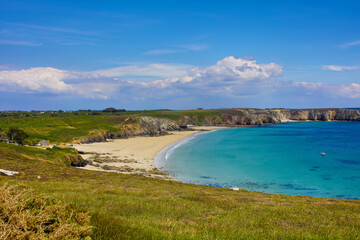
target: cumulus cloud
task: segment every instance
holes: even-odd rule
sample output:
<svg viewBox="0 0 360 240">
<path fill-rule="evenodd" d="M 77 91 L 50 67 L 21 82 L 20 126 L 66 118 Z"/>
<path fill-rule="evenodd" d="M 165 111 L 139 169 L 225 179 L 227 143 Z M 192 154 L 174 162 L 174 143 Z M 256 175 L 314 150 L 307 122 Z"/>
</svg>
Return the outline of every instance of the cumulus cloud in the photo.
<svg viewBox="0 0 360 240">
<path fill-rule="evenodd" d="M 237 58 L 230 56 L 219 61 L 214 65 L 203 68 L 199 68 L 195 67 L 190 70 L 187 75 L 177 78 L 168 79 L 161 81 L 155 81 L 150 84 L 153 86 L 170 89 L 179 92 L 179 91 L 186 92 L 202 91 L 207 94 L 217 94 L 221 92 L 233 95 L 243 95 L 245 94 L 252 95 L 262 90 L 263 86 L 271 84 L 268 80 L 272 78 L 281 76 L 283 72 L 283 66 L 274 63 L 264 64 L 259 64 L 253 60 L 241 58 Z"/>
<path fill-rule="evenodd" d="M 77 94 L 83 91 L 75 86 L 81 85 L 77 82 L 85 82 L 90 85 L 94 81 L 100 81 L 96 84 L 101 84 L 102 80 L 106 80 L 105 78 L 94 73 L 87 73 L 63 70 L 49 67 L 37 67 L 24 70 L 12 70 L 0 71 L 0 89 L 4 91 L 13 92 L 34 92 L 60 94 Z M 89 96 L 91 96 L 91 91 L 89 91 Z"/>
<path fill-rule="evenodd" d="M 68 71 L 47 67 L 45 68 L 31 68 L 26 70 L 14 71 L 0 71 L 0 82 L 2 86 L 7 86 L 9 91 L 17 91 L 19 88 L 32 91 L 47 92 L 59 92 L 70 91 L 72 90 L 72 86 L 64 82 L 63 79 L 68 78 L 73 78 L 72 73 Z"/>
<path fill-rule="evenodd" d="M 248 99 L 250 107 L 253 100 L 282 98 L 286 97 L 287 102 L 297 98 L 308 99 L 334 99 L 338 98 L 355 99 L 360 98 L 360 84 L 355 83 L 344 85 L 304 82 L 292 82 L 279 79 L 283 74 L 283 66 L 275 63 L 259 63 L 255 60 L 246 58 L 227 57 L 208 67 L 196 67 L 188 65 L 160 64 L 137 65 L 125 66 L 91 72 L 79 72 L 63 70 L 52 68 L 34 68 L 16 71 L 0 71 L 0 90 L 15 92 L 43 92 L 83 98 L 104 99 L 116 99 L 120 101 L 140 101 L 146 103 L 157 100 L 165 104 L 169 101 L 185 101 L 189 104 L 196 102 L 200 99 L 211 99 L 215 103 L 219 100 L 224 102 L 228 99 Z M 128 76 L 151 76 L 160 80 L 150 81 L 130 81 Z"/>
<path fill-rule="evenodd" d="M 336 65 L 323 65 L 322 68 L 323 70 L 340 71 L 353 70 L 360 69 L 360 67 L 358 66 L 352 66 Z"/>
</svg>

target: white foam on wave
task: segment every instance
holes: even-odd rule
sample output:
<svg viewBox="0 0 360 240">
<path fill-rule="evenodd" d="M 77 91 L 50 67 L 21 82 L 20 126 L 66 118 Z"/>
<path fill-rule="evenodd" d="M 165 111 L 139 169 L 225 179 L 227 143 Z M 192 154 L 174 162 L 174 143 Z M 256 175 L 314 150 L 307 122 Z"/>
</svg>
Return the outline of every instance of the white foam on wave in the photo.
<svg viewBox="0 0 360 240">
<path fill-rule="evenodd" d="M 219 130 L 217 129 L 215 130 L 207 131 L 195 133 L 170 145 L 163 149 L 158 153 L 154 159 L 154 164 L 157 169 L 161 170 L 165 170 L 165 166 L 168 159 L 171 154 L 174 150 L 180 146 L 202 134 L 205 134 Z"/>
</svg>

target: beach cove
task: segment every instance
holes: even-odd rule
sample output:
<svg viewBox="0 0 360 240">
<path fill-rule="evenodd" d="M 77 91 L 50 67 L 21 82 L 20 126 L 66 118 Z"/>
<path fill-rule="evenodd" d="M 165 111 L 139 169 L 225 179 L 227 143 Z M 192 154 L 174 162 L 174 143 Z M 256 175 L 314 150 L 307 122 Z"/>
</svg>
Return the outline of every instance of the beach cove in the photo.
<svg viewBox="0 0 360 240">
<path fill-rule="evenodd" d="M 154 164 L 154 160 L 158 153 L 167 147 L 181 140 L 203 131 L 210 131 L 218 129 L 225 129 L 228 127 L 206 126 L 197 126 L 185 131 L 169 131 L 169 134 L 157 136 L 138 136 L 129 138 L 113 139 L 102 142 L 82 144 L 74 144 L 73 147 L 79 151 L 88 164 L 84 167 L 79 167 L 88 170 L 117 172 L 127 174 L 133 174 L 159 178 L 167 179 L 166 174 L 158 170 Z"/>
<path fill-rule="evenodd" d="M 186 131 L 172 131 L 168 134 L 154 137 L 144 136 L 139 136 L 131 138 L 110 140 L 106 142 L 73 145 L 87 162 L 87 166 L 81 168 L 89 170 L 108 171 L 165 179 L 169 179 L 182 182 L 226 188 L 243 189 L 252 191 L 279 194 L 359 199 L 359 189 L 357 185 L 358 181 L 359 161 L 357 156 L 359 147 L 356 133 L 360 127 L 359 123 L 330 122 L 292 122 L 284 124 L 268 125 L 264 127 L 249 128 L 245 129 L 218 127 L 195 127 Z M 322 151 L 326 152 L 328 156 L 321 156 Z M 221 129 L 225 131 L 213 131 Z"/>
</svg>

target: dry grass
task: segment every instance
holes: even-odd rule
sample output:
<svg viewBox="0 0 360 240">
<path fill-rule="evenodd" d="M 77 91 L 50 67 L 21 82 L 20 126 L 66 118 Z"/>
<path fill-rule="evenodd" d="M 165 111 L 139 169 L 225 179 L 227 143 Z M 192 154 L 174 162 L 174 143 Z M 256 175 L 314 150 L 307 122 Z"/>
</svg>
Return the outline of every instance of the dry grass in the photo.
<svg viewBox="0 0 360 240">
<path fill-rule="evenodd" d="M 0 189 L 0 239 L 86 239 L 92 239 L 88 236 L 92 233 L 92 228 L 89 224 L 91 218 L 85 213 L 80 212 L 76 213 L 71 210 L 69 206 L 58 203 L 53 199 L 41 197 L 37 196 L 33 191 L 27 190 L 22 190 L 15 186 L 8 187 L 5 183 Z"/>
</svg>

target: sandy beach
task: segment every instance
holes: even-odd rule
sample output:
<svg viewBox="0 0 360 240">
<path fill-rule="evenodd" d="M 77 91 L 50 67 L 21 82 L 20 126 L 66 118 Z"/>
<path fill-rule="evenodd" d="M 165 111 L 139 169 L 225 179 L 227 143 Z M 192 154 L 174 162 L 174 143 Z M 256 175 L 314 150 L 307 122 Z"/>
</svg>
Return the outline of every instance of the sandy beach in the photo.
<svg viewBox="0 0 360 240">
<path fill-rule="evenodd" d="M 204 126 L 200 127 L 192 127 L 193 131 L 175 131 L 169 132 L 169 135 L 165 135 L 153 137 L 147 136 L 141 136 L 125 139 L 108 140 L 107 142 L 103 142 L 87 144 L 76 144 L 72 146 L 83 153 L 82 157 L 89 162 L 83 169 L 102 171 L 113 171 L 122 173 L 142 175 L 152 177 L 164 178 L 164 174 L 156 169 L 154 163 L 154 159 L 159 152 L 166 147 L 176 142 L 200 131 L 208 131 L 223 128 L 225 127 L 209 127 Z"/>
</svg>

